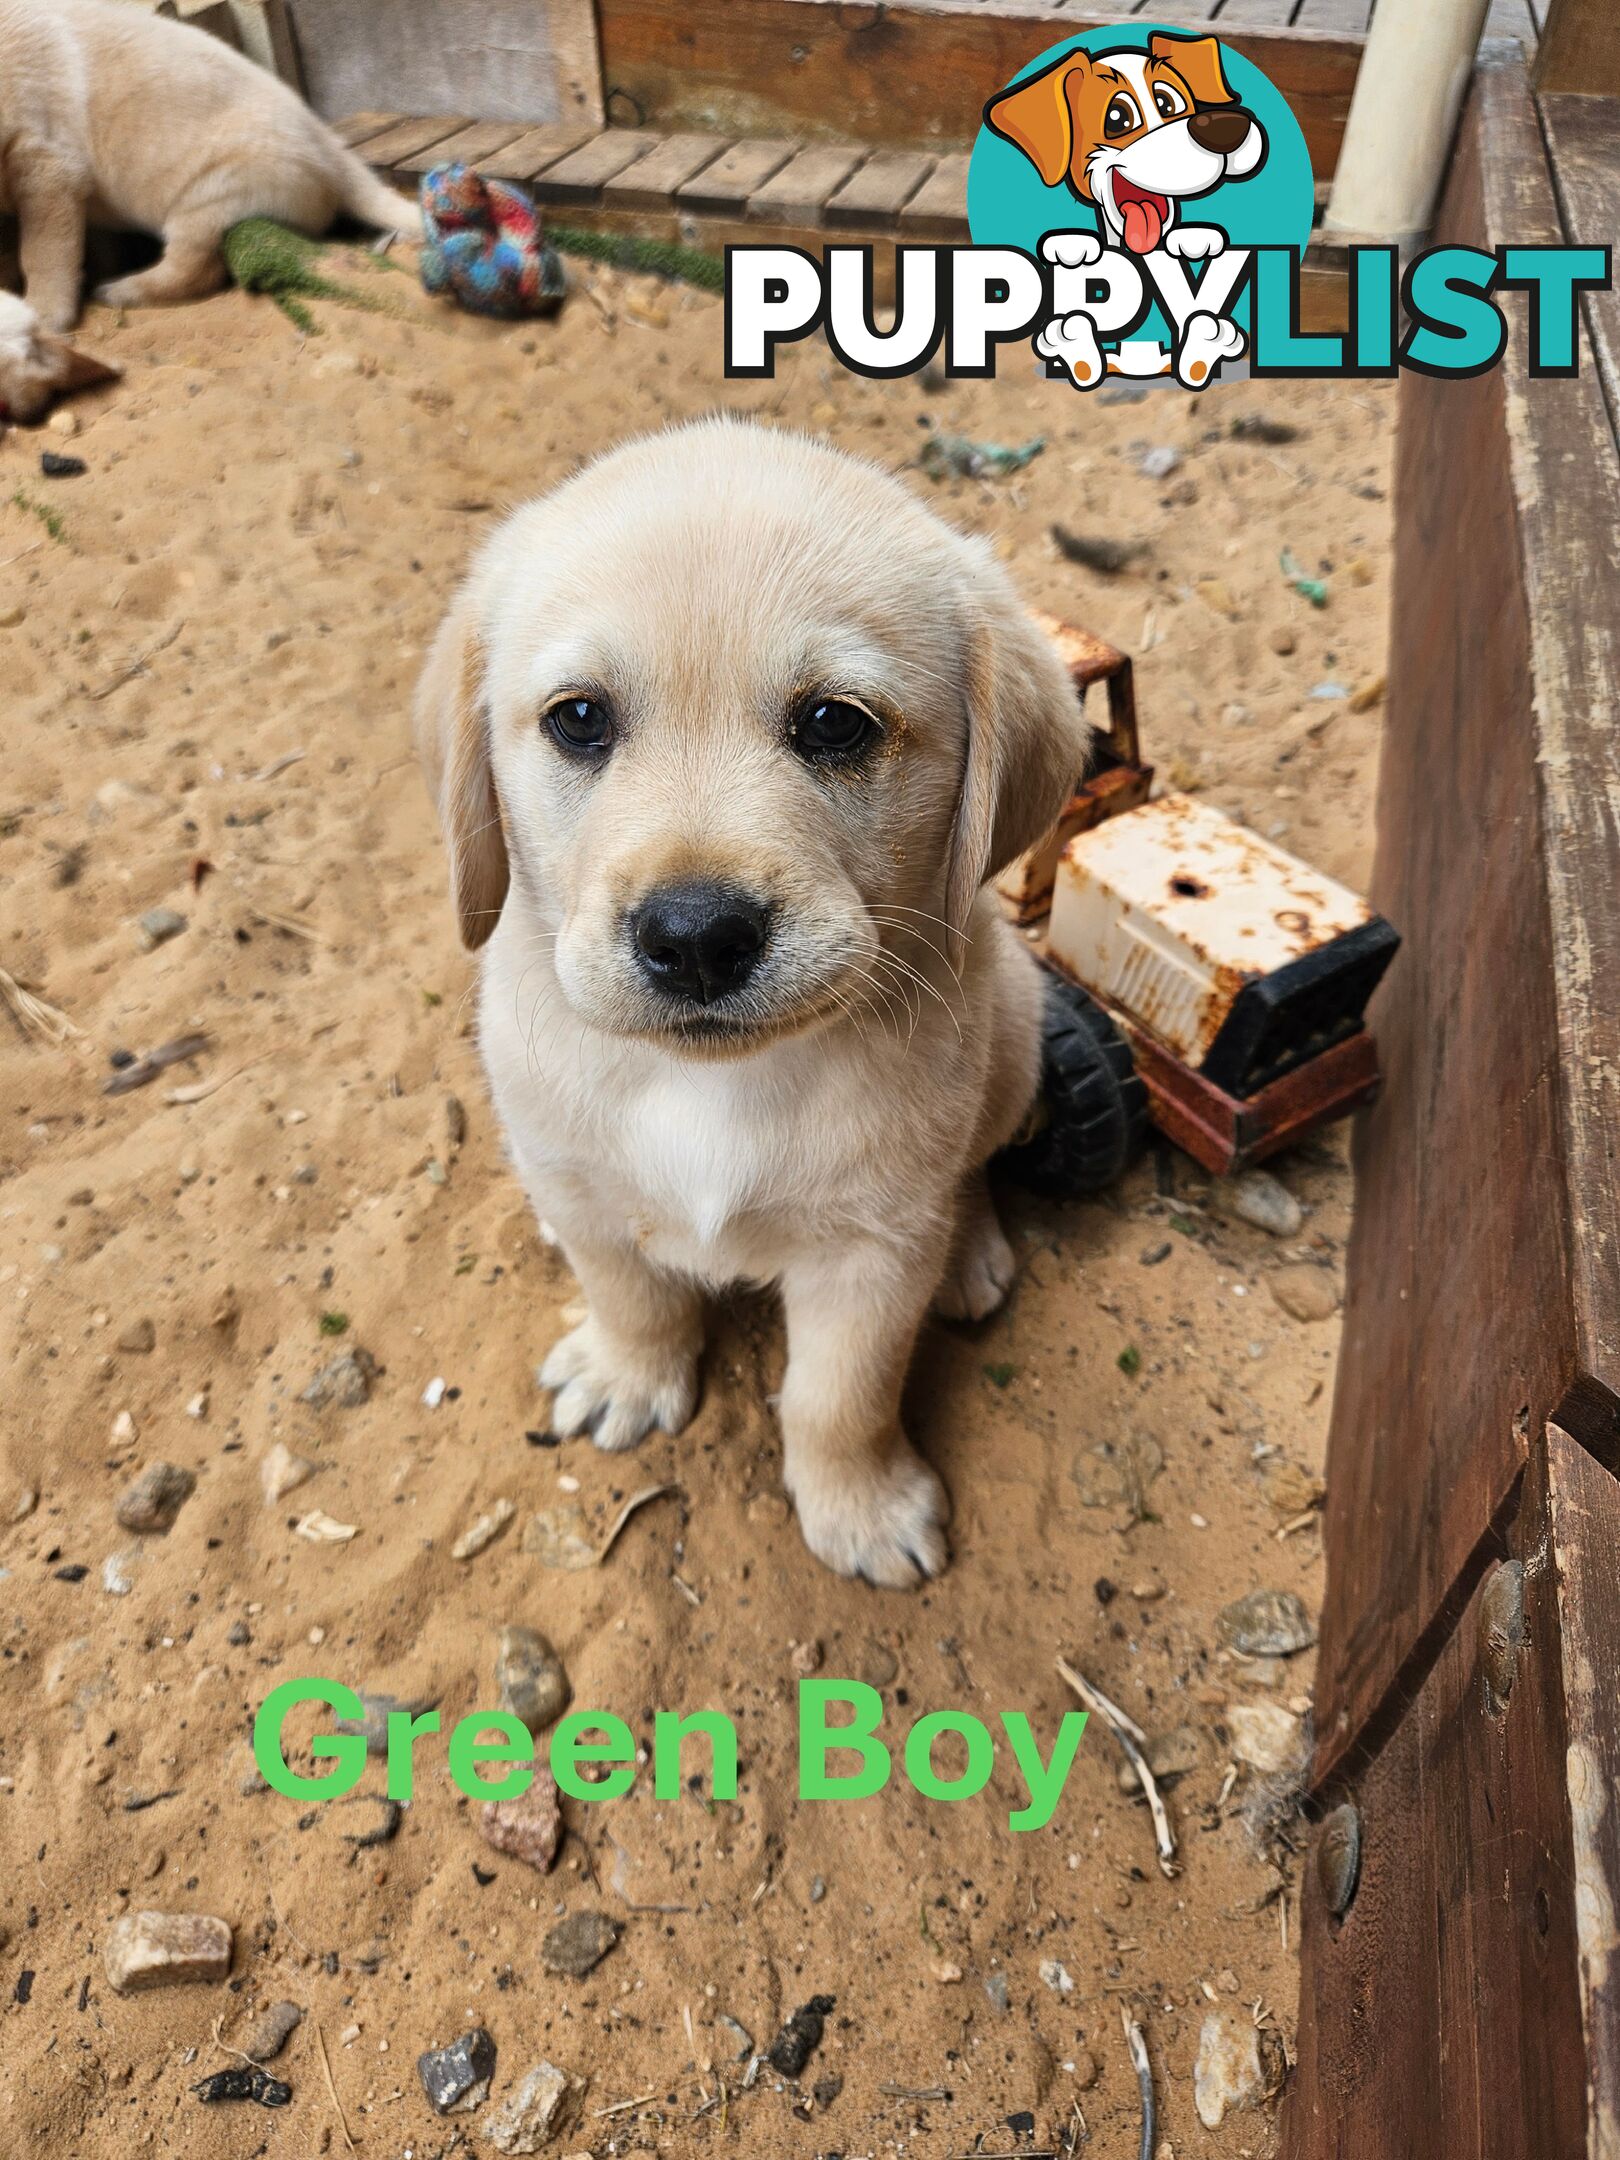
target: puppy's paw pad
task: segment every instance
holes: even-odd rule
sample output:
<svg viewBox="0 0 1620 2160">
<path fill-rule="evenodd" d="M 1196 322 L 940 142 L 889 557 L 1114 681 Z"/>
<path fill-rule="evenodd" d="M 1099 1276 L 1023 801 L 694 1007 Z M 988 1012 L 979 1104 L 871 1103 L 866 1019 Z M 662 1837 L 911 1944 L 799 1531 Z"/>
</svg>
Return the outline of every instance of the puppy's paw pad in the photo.
<svg viewBox="0 0 1620 2160">
<path fill-rule="evenodd" d="M 1055 265 L 1072 268 L 1089 267 L 1100 260 L 1102 249 L 1100 235 L 1085 231 L 1050 232 L 1042 239 L 1041 252 L 1044 259 Z"/>
<path fill-rule="evenodd" d="M 1015 1280 L 1017 1263 L 1010 1245 L 992 1214 L 976 1227 L 962 1251 L 954 1256 L 934 1296 L 934 1310 L 946 1319 L 980 1321 L 1002 1306 Z"/>
<path fill-rule="evenodd" d="M 677 1348 L 655 1354 L 633 1352 L 607 1339 L 589 1319 L 556 1344 L 539 1370 L 540 1385 L 555 1391 L 550 1424 L 562 1438 L 590 1432 L 596 1446 L 611 1453 L 634 1447 L 653 1430 L 676 1434 L 690 1421 L 697 1399 L 697 1360 L 695 1352 Z"/>
<path fill-rule="evenodd" d="M 942 1573 L 949 1560 L 944 1528 L 949 1516 L 949 1498 L 941 1479 L 909 1447 L 860 1471 L 845 1465 L 810 1487 L 802 1480 L 795 1499 L 805 1542 L 818 1559 L 837 1573 L 862 1579 L 875 1587 L 912 1588 Z"/>
</svg>

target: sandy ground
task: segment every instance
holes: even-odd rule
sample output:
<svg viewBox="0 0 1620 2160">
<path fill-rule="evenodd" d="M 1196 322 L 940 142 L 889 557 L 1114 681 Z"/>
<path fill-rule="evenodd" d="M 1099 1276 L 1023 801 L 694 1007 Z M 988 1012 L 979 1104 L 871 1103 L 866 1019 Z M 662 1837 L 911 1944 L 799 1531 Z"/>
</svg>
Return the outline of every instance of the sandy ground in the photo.
<svg viewBox="0 0 1620 2160">
<path fill-rule="evenodd" d="M 344 2131 L 373 2156 L 486 2150 L 475 2116 L 432 2116 L 415 2056 L 481 2023 L 497 2042 L 496 2101 L 542 2056 L 579 2081 L 567 2153 L 1136 2153 L 1138 2105 L 1119 2009 L 1142 2019 L 1159 2088 L 1162 2152 L 1234 2156 L 1272 2149 L 1266 2114 L 1200 2127 L 1191 2073 L 1212 2001 L 1293 2034 L 1295 1871 L 1258 1851 L 1225 1715 L 1234 1703 L 1308 1711 L 1310 1656 L 1245 1665 L 1217 1646 L 1217 1610 L 1256 1587 L 1321 1593 L 1315 1527 L 1280 1536 L 1321 1456 L 1339 1322 L 1291 1319 L 1270 1292 L 1276 1270 L 1305 1265 L 1336 1281 L 1352 1199 L 1341 1134 L 1277 1166 L 1308 1212 L 1295 1239 L 1249 1227 L 1184 1158 L 1150 1154 L 1102 1204 L 1011 1206 L 1023 1273 L 1009 1308 L 983 1328 L 929 1333 L 911 1387 L 911 1429 L 953 1488 L 955 1565 L 926 1595 L 876 1594 L 828 1576 L 804 1552 L 784 1499 L 769 1407 L 782 1349 L 769 1301 L 739 1298 L 720 1317 L 695 1424 L 628 1459 L 529 1443 L 546 1418 L 532 1372 L 574 1290 L 527 1214 L 486 1108 L 438 842 L 406 741 L 408 689 L 452 579 L 494 513 L 621 435 L 720 403 L 781 418 L 908 471 L 928 426 L 1049 446 L 1015 481 L 912 483 L 949 517 L 995 536 L 1032 599 L 1133 649 L 1148 751 L 1169 774 L 1352 882 L 1366 878 L 1379 709 L 1347 699 L 1382 667 L 1391 401 L 1379 388 L 1269 385 L 1135 403 L 1072 399 L 1011 361 L 998 385 L 859 384 L 805 346 L 772 384 L 721 381 L 717 302 L 600 274 L 555 324 L 513 332 L 407 307 L 404 319 L 322 306 L 317 338 L 235 293 L 171 316 L 89 317 L 84 340 L 128 367 L 75 436 L 11 434 L 0 447 L 0 966 L 69 1016 L 61 1047 L 0 1017 L 0 2151 L 100 2155 L 342 2152 Z M 574 1804 L 553 1874 L 492 1853 L 434 1750 L 393 1842 L 357 1851 L 353 1817 L 256 1789 L 245 1736 L 272 1684 L 311 1671 L 464 1712 L 492 1705 L 496 1632 L 521 1621 L 552 1635 L 581 1705 L 616 1710 L 645 1738 L 655 1709 L 727 1708 L 742 1738 L 740 1797 Z M 989 1791 L 957 1807 L 923 1802 L 901 1781 L 867 1802 L 796 1802 L 794 1696 L 805 1647 L 882 1689 L 891 1740 L 924 1709 L 1026 1710 L 1044 1745 L 1069 1701 L 1053 1658 L 1073 1659 L 1154 1735 L 1190 1725 L 1197 1763 L 1168 1790 L 1184 1866 L 1168 1883 L 1110 1738 L 1094 1725 L 1049 1827 L 1009 1834 L 1021 1788 L 1003 1747 Z M 136 1908 L 220 1914 L 236 1931 L 230 1982 L 119 1998 L 102 1969 L 111 1924 Z M 308 2013 L 275 2067 L 295 2088 L 286 2113 L 203 2105 L 190 2092 L 261 2005 L 286 1997 Z M 521 1544 L 532 1511 L 573 1501 L 598 1536 L 633 1490 L 669 1479 L 596 1571 L 554 1572 Z M 731 2018 L 762 2046 L 814 1994 L 837 1997 L 822 2046 L 796 2086 L 763 2067 L 747 2090 Z M 197 1487 L 166 1538 L 118 1529 L 115 1498 L 154 1459 L 192 1469 Z M 585 1981 L 548 1975 L 538 1950 L 559 1914 L 606 1911 L 623 1937 Z M 358 1343 L 381 1368 L 365 1405 L 318 1412 L 298 1399 L 318 1366 Z M 142 1090 L 107 1098 L 109 1060 L 199 1030 L 209 1047 Z M 1114 579 L 1061 560 L 1051 522 L 1146 544 Z M 278 1440 L 320 1465 L 306 1487 L 266 1506 L 259 1464 Z M 452 1541 L 502 1497 L 517 1518 L 478 1558 L 452 1558 Z M 1298 426 L 1286 446 L 1231 439 L 1230 421 L 1260 411 Z M 187 917 L 180 936 L 142 952 L 136 922 L 157 905 Z M 310 1508 L 357 1528 L 341 1546 L 293 1533 Z M 1331 591 L 1320 612 L 1289 588 L 1281 550 Z M 41 479 L 44 446 L 84 457 L 84 477 Z M 1160 480 L 1140 468 L 1153 445 L 1181 460 Z"/>
</svg>

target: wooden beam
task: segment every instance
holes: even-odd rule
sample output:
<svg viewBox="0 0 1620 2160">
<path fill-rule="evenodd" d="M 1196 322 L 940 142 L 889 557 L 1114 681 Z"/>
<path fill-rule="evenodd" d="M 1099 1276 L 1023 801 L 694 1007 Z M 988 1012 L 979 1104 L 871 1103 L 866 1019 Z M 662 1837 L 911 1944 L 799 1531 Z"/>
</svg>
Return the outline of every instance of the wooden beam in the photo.
<svg viewBox="0 0 1620 2160">
<path fill-rule="evenodd" d="M 525 131 L 503 149 L 485 158 L 480 169 L 489 177 L 525 182 L 535 179 L 594 137 L 598 130 L 566 124 L 554 124 Z"/>
<path fill-rule="evenodd" d="M 599 201 L 603 184 L 654 149 L 660 138 L 650 132 L 613 128 L 590 138 L 577 149 L 543 171 L 535 180 L 536 201 L 560 204 L 590 204 Z"/>
<path fill-rule="evenodd" d="M 1540 92 L 1566 92 L 1582 96 L 1620 97 L 1620 10 L 1613 0 L 1551 0 L 1545 11 L 1534 75 L 1535 88 Z"/>
<path fill-rule="evenodd" d="M 751 196 L 794 157 L 802 146 L 796 141 L 753 139 L 736 143 L 675 190 L 678 208 L 692 214 L 741 217 Z"/>
<path fill-rule="evenodd" d="M 724 138 L 710 135 L 680 134 L 665 139 L 623 171 L 610 175 L 603 184 L 601 200 L 605 206 L 639 210 L 670 209 L 677 189 L 709 166 L 730 147 Z"/>
<path fill-rule="evenodd" d="M 747 215 L 770 223 L 818 227 L 826 223 L 825 207 L 829 199 L 862 163 L 867 154 L 863 149 L 815 144 L 801 151 L 768 180 L 750 198 Z"/>
</svg>

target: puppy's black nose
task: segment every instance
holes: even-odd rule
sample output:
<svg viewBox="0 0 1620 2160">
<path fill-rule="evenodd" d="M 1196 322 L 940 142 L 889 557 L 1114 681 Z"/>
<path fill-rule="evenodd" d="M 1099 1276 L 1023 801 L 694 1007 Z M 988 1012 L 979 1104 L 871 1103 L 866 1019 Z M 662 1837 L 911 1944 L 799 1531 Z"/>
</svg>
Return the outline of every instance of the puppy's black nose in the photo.
<svg viewBox="0 0 1620 2160">
<path fill-rule="evenodd" d="M 1198 145 L 1216 155 L 1224 156 L 1231 155 L 1243 144 L 1252 123 L 1250 115 L 1240 108 L 1226 107 L 1195 110 L 1188 123 L 1189 133 Z"/>
<path fill-rule="evenodd" d="M 630 932 L 641 970 L 661 991 L 707 1004 L 739 989 L 752 973 L 765 946 L 768 920 L 766 910 L 746 895 L 720 884 L 693 883 L 659 889 L 645 898 L 630 916 Z"/>
</svg>

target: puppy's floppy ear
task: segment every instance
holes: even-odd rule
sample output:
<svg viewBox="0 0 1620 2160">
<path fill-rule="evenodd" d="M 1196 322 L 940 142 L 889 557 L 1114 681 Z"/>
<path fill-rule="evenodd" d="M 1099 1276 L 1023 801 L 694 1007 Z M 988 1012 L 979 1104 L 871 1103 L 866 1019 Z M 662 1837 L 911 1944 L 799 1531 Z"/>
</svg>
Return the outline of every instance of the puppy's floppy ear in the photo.
<svg viewBox="0 0 1620 2160">
<path fill-rule="evenodd" d="M 418 752 L 439 816 L 449 857 L 452 893 L 464 946 L 477 950 L 493 932 L 509 887 L 509 863 L 490 754 L 490 723 L 484 691 L 484 656 L 472 594 L 464 591 L 454 604 L 435 638 L 415 696 L 415 729 Z"/>
<path fill-rule="evenodd" d="M 1010 592 L 995 595 L 970 634 L 967 653 L 967 747 L 960 797 L 951 834 L 945 896 L 954 960 L 959 963 L 961 944 L 979 888 L 1049 833 L 1091 761 L 1091 736 L 1073 685 L 1052 643 L 1025 614 Z"/>
<path fill-rule="evenodd" d="M 1022 151 L 1036 167 L 1045 186 L 1056 186 L 1069 171 L 1074 149 L 1074 118 L 1068 90 L 1071 77 L 1089 72 L 1092 60 L 1084 50 L 1077 50 L 1063 56 L 1039 74 L 998 95 L 984 107 L 985 125 Z"/>
<path fill-rule="evenodd" d="M 117 365 L 101 361 L 77 349 L 61 337 L 51 333 L 42 333 L 40 339 L 51 387 L 64 396 L 122 378 L 123 369 Z"/>
<path fill-rule="evenodd" d="M 1199 107 L 1235 103 L 1236 99 L 1224 76 L 1217 39 L 1207 35 L 1197 37 L 1155 34 L 1149 40 L 1150 56 L 1170 64 L 1181 76 Z"/>
</svg>

